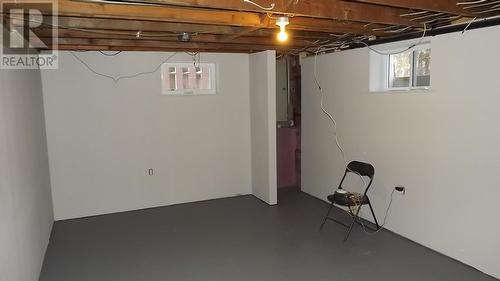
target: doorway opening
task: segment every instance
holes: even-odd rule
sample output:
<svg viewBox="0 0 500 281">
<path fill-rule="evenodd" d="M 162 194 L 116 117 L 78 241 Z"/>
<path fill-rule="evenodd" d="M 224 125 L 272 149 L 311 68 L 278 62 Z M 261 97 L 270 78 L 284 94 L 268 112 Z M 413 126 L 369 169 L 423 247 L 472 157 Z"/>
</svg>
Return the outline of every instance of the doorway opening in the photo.
<svg viewBox="0 0 500 281">
<path fill-rule="evenodd" d="M 300 188 L 301 176 L 301 80 L 300 57 L 292 55 L 285 55 L 277 58 L 276 67 L 276 110 L 277 130 L 276 134 L 277 150 L 277 182 L 278 189 L 287 188 Z"/>
</svg>

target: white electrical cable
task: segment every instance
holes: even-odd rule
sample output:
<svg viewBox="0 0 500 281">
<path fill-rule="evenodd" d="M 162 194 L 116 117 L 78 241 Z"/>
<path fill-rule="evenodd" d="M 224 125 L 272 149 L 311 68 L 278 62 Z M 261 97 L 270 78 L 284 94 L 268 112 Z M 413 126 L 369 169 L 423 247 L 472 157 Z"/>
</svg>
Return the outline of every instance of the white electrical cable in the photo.
<svg viewBox="0 0 500 281">
<path fill-rule="evenodd" d="M 337 123 L 335 119 L 331 113 L 325 108 L 324 99 L 324 94 L 323 89 L 319 80 L 317 73 L 317 57 L 321 50 L 321 46 L 317 51 L 315 55 L 314 66 L 314 78 L 320 94 L 320 107 L 322 111 L 328 118 L 332 122 L 333 126 L 333 131 L 335 143 L 337 147 L 340 151 L 344 162 L 344 166 L 350 171 L 358 175 L 362 181 L 365 188 L 367 184 L 363 176 L 357 172 L 349 169 L 345 151 L 342 146 L 339 140 L 337 132 Z"/>
<path fill-rule="evenodd" d="M 377 233 L 381 231 L 385 225 L 386 224 L 390 209 L 392 205 L 393 200 L 393 196 L 396 190 L 397 189 L 393 189 L 390 196 L 390 201 L 387 208 L 386 209 L 384 217 L 383 222 L 380 226 L 379 224 L 379 229 L 378 229 L 374 231 L 367 231 L 366 225 L 363 223 L 362 219 L 358 217 L 359 220 L 358 220 L 362 227 L 364 232 L 370 235 L 376 234 Z"/>
<path fill-rule="evenodd" d="M 476 21 L 477 17 L 476 17 L 472 19 L 466 26 L 462 32 L 462 34 L 464 34 L 470 26 L 472 23 Z"/>
<path fill-rule="evenodd" d="M 317 75 L 317 58 L 318 54 L 321 50 L 321 48 L 319 48 L 315 55 L 314 62 L 314 79 L 320 93 L 320 107 L 322 111 L 329 119 L 332 122 L 333 126 L 333 132 L 337 148 L 340 150 L 345 165 L 347 168 L 347 163 L 346 156 L 345 152 L 340 143 L 338 138 L 337 131 L 337 124 L 332 114 L 327 111 L 324 104 L 324 92 Z"/>
<path fill-rule="evenodd" d="M 115 83 L 118 83 L 120 80 L 125 79 L 129 79 L 137 77 L 143 75 L 151 74 L 156 72 L 161 68 L 162 64 L 168 61 L 178 53 L 176 52 L 171 55 L 164 60 L 156 67 L 153 69 L 154 70 L 141 72 L 131 75 L 120 76 L 116 77 L 101 73 L 95 70 L 90 66 L 82 59 L 73 52 L 70 52 L 70 54 L 87 68 L 88 70 L 97 75 L 111 80 Z"/>
<path fill-rule="evenodd" d="M 354 41 L 354 43 L 358 43 L 366 46 L 367 48 L 380 55 L 394 55 L 406 52 L 421 44 L 424 39 L 426 35 L 427 30 L 427 26 L 425 23 L 423 26 L 423 33 L 418 42 L 411 45 L 407 48 L 401 51 L 394 52 L 390 52 L 386 53 L 375 49 L 373 48 L 365 42 L 363 41 Z"/>
<path fill-rule="evenodd" d="M 266 11 L 270 11 L 274 9 L 275 5 L 275 3 L 271 3 L 269 7 L 264 7 L 261 5 L 257 3 L 250 0 L 243 0 L 243 2 L 251 4 L 261 9 Z"/>
</svg>

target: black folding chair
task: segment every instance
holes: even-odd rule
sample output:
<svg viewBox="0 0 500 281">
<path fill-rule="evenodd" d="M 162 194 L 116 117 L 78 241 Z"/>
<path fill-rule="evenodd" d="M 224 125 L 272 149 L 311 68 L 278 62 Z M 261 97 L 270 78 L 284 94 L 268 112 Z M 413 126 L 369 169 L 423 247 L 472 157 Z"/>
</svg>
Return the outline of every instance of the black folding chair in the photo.
<svg viewBox="0 0 500 281">
<path fill-rule="evenodd" d="M 348 239 L 355 223 L 362 224 L 358 221 L 359 217 L 359 211 L 364 204 L 369 206 L 376 225 L 376 231 L 380 228 L 368 196 L 367 193 L 372 183 L 374 176 L 374 167 L 370 164 L 357 161 L 352 161 L 347 166 L 343 177 L 340 183 L 337 191 L 333 194 L 328 196 L 327 199 L 331 203 L 327 213 L 320 227 L 320 231 L 328 219 L 336 222 L 348 228 L 348 231 L 344 238 L 344 243 Z M 363 194 L 352 192 L 343 191 L 342 185 L 348 173 L 352 173 L 359 176 L 368 177 L 370 180 Z M 352 217 L 352 221 L 350 226 L 329 216 L 330 213 L 334 204 L 346 207 L 348 207 L 349 212 Z M 354 212 L 353 208 L 357 208 Z"/>
</svg>

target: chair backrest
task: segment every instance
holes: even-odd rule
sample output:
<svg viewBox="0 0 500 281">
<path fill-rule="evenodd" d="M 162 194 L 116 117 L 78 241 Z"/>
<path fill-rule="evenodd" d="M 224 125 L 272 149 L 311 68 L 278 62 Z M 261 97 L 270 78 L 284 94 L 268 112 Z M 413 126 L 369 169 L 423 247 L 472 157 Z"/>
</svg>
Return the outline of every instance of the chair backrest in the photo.
<svg viewBox="0 0 500 281">
<path fill-rule="evenodd" d="M 352 161 L 347 165 L 347 169 L 349 172 L 353 172 L 360 175 L 369 177 L 371 180 L 374 176 L 374 168 L 371 164 L 357 161 Z"/>
<path fill-rule="evenodd" d="M 371 186 L 374 176 L 374 172 L 375 174 L 374 168 L 371 164 L 358 161 L 351 161 L 347 166 L 343 177 L 340 183 L 338 188 L 340 189 L 342 188 L 342 184 L 346 177 L 347 173 L 352 173 L 358 175 L 365 176 L 370 178 L 370 180 L 364 192 L 364 195 L 366 195 L 370 186 Z"/>
</svg>

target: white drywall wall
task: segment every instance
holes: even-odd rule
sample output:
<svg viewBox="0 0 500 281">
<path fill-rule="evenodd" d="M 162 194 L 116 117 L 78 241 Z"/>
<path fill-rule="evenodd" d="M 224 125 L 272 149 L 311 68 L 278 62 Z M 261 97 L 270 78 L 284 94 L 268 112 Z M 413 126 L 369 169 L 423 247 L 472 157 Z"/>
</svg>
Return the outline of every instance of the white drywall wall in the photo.
<svg viewBox="0 0 500 281">
<path fill-rule="evenodd" d="M 249 59 L 247 54 L 201 54 L 201 62 L 216 63 L 218 72 L 218 95 L 182 96 L 161 96 L 161 73 L 157 72 L 116 83 L 92 73 L 68 52 L 60 52 L 59 71 L 46 71 L 42 73 L 55 216 L 57 220 L 210 199 L 251 193 L 250 117 L 249 100 Z M 159 53 L 125 52 L 113 57 L 103 56 L 95 51 L 76 54 L 96 70 L 111 75 L 128 75 L 153 69 L 171 53 Z M 184 53 L 178 53 L 169 62 L 193 62 L 192 58 Z M 154 176 L 148 176 L 148 168 L 154 168 Z"/>
<path fill-rule="evenodd" d="M 53 222 L 49 172 L 40 74 L 39 70 L 0 70 L 0 281 L 34 281 L 38 280 L 43 260 L 48 243 Z"/>
<path fill-rule="evenodd" d="M 250 55 L 250 96 L 251 130 L 252 160 L 252 187 L 254 195 L 269 204 L 277 204 L 277 183 L 276 150 L 276 58 L 275 51 L 265 51 Z"/>
<path fill-rule="evenodd" d="M 431 92 L 425 93 L 369 93 L 369 51 L 365 48 L 324 55 L 318 58 L 318 72 L 326 97 L 327 107 L 337 119 L 339 135 L 349 160 L 355 159 L 373 163 L 376 171 L 374 184 L 369 194 L 379 219 L 382 220 L 391 190 L 399 184 L 407 187 L 406 197 L 396 196 L 387 225 L 388 229 L 494 276 L 500 278 L 499 254 L 500 250 L 500 224 L 498 218 L 500 192 L 498 174 L 500 167 L 500 130 L 498 124 L 500 117 L 500 91 L 499 66 L 500 26 L 476 30 L 470 30 L 463 35 L 458 33 L 437 36 L 432 38 Z M 302 102 L 303 107 L 302 134 L 302 190 L 323 200 L 340 181 L 344 168 L 339 152 L 334 143 L 330 123 L 321 112 L 319 106 L 320 99 L 313 78 L 314 58 L 305 58 L 302 63 Z M 368 219 L 369 211 L 364 213 Z"/>
</svg>

